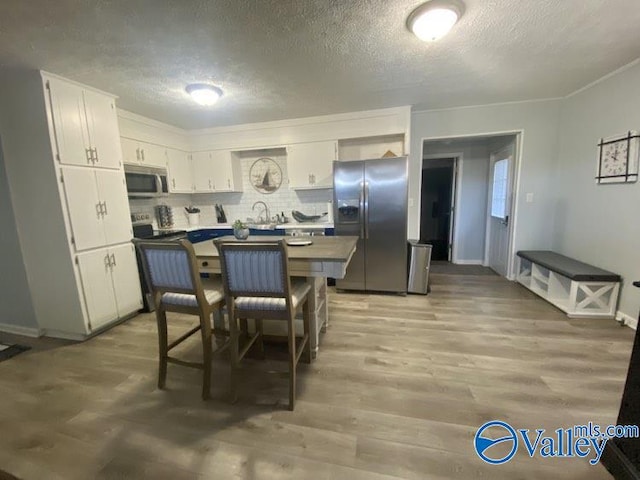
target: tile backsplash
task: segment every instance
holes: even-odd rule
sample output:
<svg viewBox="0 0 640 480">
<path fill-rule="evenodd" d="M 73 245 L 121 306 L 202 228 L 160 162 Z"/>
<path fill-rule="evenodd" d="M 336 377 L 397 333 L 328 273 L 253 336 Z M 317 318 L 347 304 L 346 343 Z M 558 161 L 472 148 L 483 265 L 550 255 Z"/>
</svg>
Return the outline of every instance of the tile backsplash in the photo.
<svg viewBox="0 0 640 480">
<path fill-rule="evenodd" d="M 262 201 L 268 205 L 271 217 L 282 212 L 291 220 L 291 210 L 298 210 L 308 215 L 316 215 L 327 212 L 327 203 L 332 200 L 332 189 L 304 190 L 293 190 L 288 187 L 286 157 L 283 155 L 269 156 L 280 166 L 283 176 L 282 186 L 276 191 L 270 194 L 264 194 L 255 190 L 249 179 L 249 169 L 256 159 L 265 156 L 258 153 L 254 155 L 245 155 L 240 159 L 243 187 L 243 192 L 231 193 L 177 194 L 172 194 L 168 197 L 155 199 L 129 199 L 131 211 L 154 214 L 154 206 L 162 204 L 170 205 L 173 209 L 174 227 L 183 228 L 188 226 L 186 214 L 184 207 L 190 205 L 198 206 L 201 210 L 200 219 L 200 225 L 212 225 L 217 223 L 214 206 L 217 202 L 224 207 L 228 223 L 232 223 L 237 219 L 256 218 L 262 211 L 262 206 L 251 209 L 255 202 Z"/>
</svg>

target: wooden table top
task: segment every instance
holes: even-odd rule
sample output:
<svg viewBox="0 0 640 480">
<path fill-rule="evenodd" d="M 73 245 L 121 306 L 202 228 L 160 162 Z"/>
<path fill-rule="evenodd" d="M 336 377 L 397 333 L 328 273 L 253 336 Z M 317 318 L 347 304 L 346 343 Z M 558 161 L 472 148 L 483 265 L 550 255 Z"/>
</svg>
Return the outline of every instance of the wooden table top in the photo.
<svg viewBox="0 0 640 480">
<path fill-rule="evenodd" d="M 284 238 L 297 240 L 304 239 L 308 239 L 314 242 L 310 245 L 304 246 L 288 246 L 288 256 L 290 260 L 300 260 L 326 262 L 348 262 L 355 250 L 358 238 L 355 236 L 313 236 L 307 237 L 263 236 L 255 235 L 238 242 L 255 242 L 279 240 Z M 205 241 L 193 245 L 197 258 L 218 258 L 218 252 L 212 241 Z M 238 241 L 232 236 L 225 236 L 219 238 L 225 241 Z"/>
</svg>

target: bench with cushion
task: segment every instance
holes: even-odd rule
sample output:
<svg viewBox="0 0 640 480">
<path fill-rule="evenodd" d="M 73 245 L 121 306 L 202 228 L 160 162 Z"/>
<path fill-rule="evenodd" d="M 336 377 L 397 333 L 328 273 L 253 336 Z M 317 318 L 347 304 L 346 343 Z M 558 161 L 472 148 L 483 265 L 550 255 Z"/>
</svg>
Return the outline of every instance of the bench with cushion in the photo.
<svg viewBox="0 0 640 480">
<path fill-rule="evenodd" d="M 518 282 L 567 313 L 569 317 L 615 317 L 621 277 L 617 274 L 610 272 L 551 251 L 517 251 L 519 259 Z"/>
</svg>

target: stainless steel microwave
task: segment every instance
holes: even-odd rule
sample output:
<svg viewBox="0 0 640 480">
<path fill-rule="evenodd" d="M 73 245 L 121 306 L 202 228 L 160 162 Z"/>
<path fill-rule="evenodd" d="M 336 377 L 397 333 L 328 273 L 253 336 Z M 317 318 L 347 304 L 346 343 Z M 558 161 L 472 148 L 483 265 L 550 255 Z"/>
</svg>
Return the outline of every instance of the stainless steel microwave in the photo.
<svg viewBox="0 0 640 480">
<path fill-rule="evenodd" d="M 131 165 L 125 165 L 124 168 L 127 190 L 129 198 L 149 198 L 166 196 L 169 194 L 168 185 L 168 174 L 166 168 Z"/>
</svg>

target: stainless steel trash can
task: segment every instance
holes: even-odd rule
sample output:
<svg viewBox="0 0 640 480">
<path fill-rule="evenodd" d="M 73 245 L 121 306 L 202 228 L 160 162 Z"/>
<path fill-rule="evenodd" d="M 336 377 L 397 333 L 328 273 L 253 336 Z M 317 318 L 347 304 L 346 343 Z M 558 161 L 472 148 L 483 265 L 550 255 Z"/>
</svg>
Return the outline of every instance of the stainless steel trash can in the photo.
<svg viewBox="0 0 640 480">
<path fill-rule="evenodd" d="M 408 293 L 426 294 L 430 291 L 429 284 L 429 275 L 432 247 L 433 245 L 421 243 L 417 240 L 409 240 L 408 257 L 408 284 L 407 289 Z"/>
</svg>

